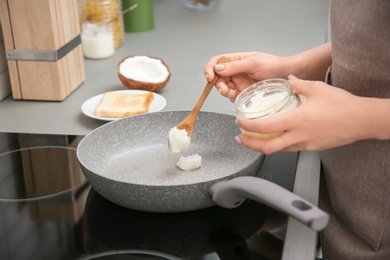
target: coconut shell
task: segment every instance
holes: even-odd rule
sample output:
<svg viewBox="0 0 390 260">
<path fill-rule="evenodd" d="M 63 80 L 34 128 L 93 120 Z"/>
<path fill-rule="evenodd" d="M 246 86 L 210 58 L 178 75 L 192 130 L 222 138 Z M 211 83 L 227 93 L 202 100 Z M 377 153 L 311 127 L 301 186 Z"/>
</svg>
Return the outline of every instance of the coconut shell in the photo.
<svg viewBox="0 0 390 260">
<path fill-rule="evenodd" d="M 119 78 L 123 85 L 129 89 L 145 90 L 155 92 L 159 92 L 166 86 L 170 79 L 171 73 L 169 68 L 165 62 L 162 59 L 145 55 L 142 55 L 150 58 L 160 60 L 167 69 L 168 71 L 168 75 L 164 81 L 156 83 L 139 81 L 129 78 L 125 77 L 120 71 L 120 65 L 123 61 L 132 57 L 137 57 L 135 56 L 129 56 L 123 59 L 118 63 L 117 68 L 117 73 Z"/>
</svg>

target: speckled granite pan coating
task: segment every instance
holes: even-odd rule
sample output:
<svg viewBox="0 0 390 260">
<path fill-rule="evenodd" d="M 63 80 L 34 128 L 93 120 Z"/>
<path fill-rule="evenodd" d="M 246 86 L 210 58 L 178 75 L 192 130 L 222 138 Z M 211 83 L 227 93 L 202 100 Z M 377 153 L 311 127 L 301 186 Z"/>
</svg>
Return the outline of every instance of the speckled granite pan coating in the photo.
<svg viewBox="0 0 390 260">
<path fill-rule="evenodd" d="M 240 176 L 256 175 L 260 169 L 264 156 L 258 153 L 242 147 L 234 141 L 234 137 L 240 132 L 234 121 L 234 116 L 210 112 L 199 112 L 191 142 L 190 149 L 183 155 L 188 155 L 196 153 L 202 157 L 202 167 L 193 171 L 183 171 L 175 165 L 180 155 L 172 154 L 168 147 L 168 131 L 186 117 L 190 111 L 164 111 L 135 116 L 111 122 L 96 129 L 89 134 L 82 140 L 77 149 L 77 156 L 84 174 L 92 187 L 104 197 L 113 202 L 122 206 L 138 210 L 156 212 L 179 212 L 199 209 L 215 205 L 208 191 L 209 186 L 215 182 Z"/>
</svg>

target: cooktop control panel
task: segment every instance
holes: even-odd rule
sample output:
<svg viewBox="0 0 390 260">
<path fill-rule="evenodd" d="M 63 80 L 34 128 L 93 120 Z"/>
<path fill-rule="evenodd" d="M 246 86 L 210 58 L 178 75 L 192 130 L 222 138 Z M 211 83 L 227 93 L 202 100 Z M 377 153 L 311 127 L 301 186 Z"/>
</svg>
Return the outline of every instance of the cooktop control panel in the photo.
<svg viewBox="0 0 390 260">
<path fill-rule="evenodd" d="M 291 191 L 293 190 L 296 170 L 298 157 L 298 152 L 279 152 L 270 155 L 266 155 L 258 176 L 264 179 L 268 180 L 277 184 Z"/>
</svg>

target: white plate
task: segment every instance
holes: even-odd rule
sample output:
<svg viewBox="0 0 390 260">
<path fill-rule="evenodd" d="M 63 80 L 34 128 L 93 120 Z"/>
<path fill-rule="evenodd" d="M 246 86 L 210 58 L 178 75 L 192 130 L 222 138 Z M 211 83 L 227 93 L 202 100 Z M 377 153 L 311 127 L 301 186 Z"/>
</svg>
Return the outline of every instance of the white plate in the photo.
<svg viewBox="0 0 390 260">
<path fill-rule="evenodd" d="M 121 118 L 102 117 L 96 116 L 95 113 L 96 108 L 103 96 L 103 94 L 100 94 L 89 99 L 82 104 L 81 109 L 84 114 L 89 117 L 101 120 L 108 121 L 112 121 L 120 119 Z M 149 112 L 154 112 L 161 111 L 166 105 L 166 99 L 162 96 L 158 94 L 153 92 L 154 98 L 151 104 L 150 105 L 148 113 Z M 139 90 L 120 90 L 118 91 L 113 91 L 116 92 L 121 92 L 135 94 L 141 94 L 146 93 L 149 91 Z"/>
</svg>

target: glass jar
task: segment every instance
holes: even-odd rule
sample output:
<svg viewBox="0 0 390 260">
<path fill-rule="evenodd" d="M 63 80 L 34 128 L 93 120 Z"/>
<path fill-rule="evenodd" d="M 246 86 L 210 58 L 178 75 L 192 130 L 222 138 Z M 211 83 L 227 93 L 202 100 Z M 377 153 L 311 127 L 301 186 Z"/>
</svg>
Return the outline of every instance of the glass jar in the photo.
<svg viewBox="0 0 390 260">
<path fill-rule="evenodd" d="M 85 22 L 97 24 L 108 24 L 113 34 L 114 48 L 117 48 L 123 45 L 125 39 L 124 34 L 123 19 L 121 11 L 121 0 L 79 0 L 79 4 L 80 20 L 82 27 Z"/>
<path fill-rule="evenodd" d="M 221 0 L 182 0 L 182 1 L 187 8 L 194 10 L 207 10 L 212 9 L 219 5 L 219 2 L 220 4 Z"/>
<path fill-rule="evenodd" d="M 238 95 L 235 101 L 236 112 L 237 118 L 249 118 L 251 119 L 268 117 L 290 111 L 301 104 L 301 99 L 295 92 L 287 80 L 281 79 L 270 79 L 258 82 L 248 87 Z M 249 136 L 264 139 L 272 138 L 284 134 L 281 132 L 264 134 L 249 132 L 241 129 L 242 133 Z"/>
<path fill-rule="evenodd" d="M 84 22 L 82 25 L 82 30 L 81 37 L 84 57 L 91 59 L 101 59 L 109 57 L 113 55 L 115 51 L 113 38 L 113 34 L 110 27 L 108 23 L 96 23 Z"/>
</svg>

